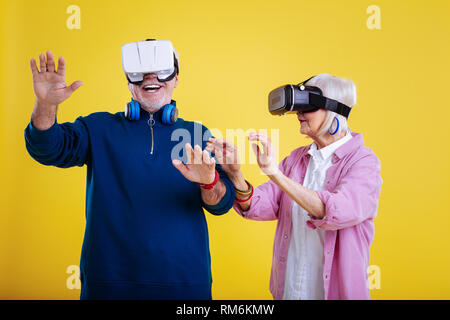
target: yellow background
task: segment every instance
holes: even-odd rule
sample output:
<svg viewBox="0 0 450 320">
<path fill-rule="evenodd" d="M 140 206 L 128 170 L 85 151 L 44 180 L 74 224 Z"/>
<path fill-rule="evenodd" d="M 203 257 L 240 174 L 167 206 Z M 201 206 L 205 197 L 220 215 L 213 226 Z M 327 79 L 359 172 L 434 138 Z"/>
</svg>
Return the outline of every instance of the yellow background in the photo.
<svg viewBox="0 0 450 320">
<path fill-rule="evenodd" d="M 201 120 L 206 126 L 224 131 L 228 128 L 280 129 L 280 158 L 287 156 L 292 149 L 312 142 L 299 134 L 299 123 L 294 116 L 274 117 L 267 112 L 267 94 L 274 87 L 287 83 L 297 83 L 312 75 L 324 72 L 353 80 L 357 86 L 358 100 L 348 123 L 353 131 L 362 133 L 366 143 L 381 159 L 383 184 L 370 263 L 381 268 L 381 289 L 371 291 L 372 299 L 450 299 L 450 207 L 448 199 L 450 189 L 449 128 L 449 46 L 450 6 L 448 1 L 260 1 L 229 0 L 225 1 L 48 1 L 14 1 L 1 1 L 0 9 L 1 37 L 1 106 L 0 275 L 0 299 L 78 299 L 80 291 L 66 289 L 66 268 L 70 265 L 78 265 L 84 229 L 85 183 L 86 168 L 59 169 L 38 164 L 26 153 L 23 131 L 29 121 L 34 102 L 29 60 L 50 48 L 56 56 L 63 55 L 67 63 L 67 83 L 81 79 L 85 84 L 59 108 L 58 122 L 73 121 L 78 116 L 98 111 L 121 112 L 130 97 L 121 67 L 120 48 L 123 43 L 149 38 L 170 39 L 180 54 L 180 83 L 174 94 L 182 117 L 189 120 Z M 275 222 L 246 221 L 231 210 L 226 216 L 208 216 L 211 243 L 214 299 L 270 299 L 269 280 Z M 81 30 L 68 30 L 66 8 L 73 3 L 81 8 Z M 369 30 L 366 25 L 368 5 L 377 4 L 381 10 L 381 30 Z M 257 185 L 267 180 L 253 164 L 242 168 L 247 177 Z"/>
</svg>

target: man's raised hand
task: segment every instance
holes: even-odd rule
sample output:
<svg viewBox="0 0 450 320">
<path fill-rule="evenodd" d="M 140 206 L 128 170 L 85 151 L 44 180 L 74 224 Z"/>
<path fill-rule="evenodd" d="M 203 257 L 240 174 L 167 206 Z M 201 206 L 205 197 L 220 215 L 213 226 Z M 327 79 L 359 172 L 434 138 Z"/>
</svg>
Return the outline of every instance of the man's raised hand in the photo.
<svg viewBox="0 0 450 320">
<path fill-rule="evenodd" d="M 47 50 L 46 55 L 42 54 L 39 57 L 39 70 L 37 67 L 37 63 L 35 59 L 30 59 L 30 65 L 33 78 L 33 86 L 37 102 L 42 105 L 54 106 L 58 105 L 71 96 L 72 93 L 82 85 L 82 81 L 75 81 L 70 86 L 66 86 L 65 79 L 65 62 L 63 58 L 59 56 L 57 70 L 56 69 L 55 61 L 52 52 Z"/>
<path fill-rule="evenodd" d="M 186 156 L 187 154 L 187 163 L 183 164 L 181 160 L 175 159 L 172 162 L 173 164 L 180 172 L 185 178 L 193 182 L 196 182 L 202 184 L 209 184 L 213 182 L 215 177 L 215 159 L 210 157 L 209 153 L 205 150 L 203 150 L 197 145 L 193 148 L 188 142 L 185 146 Z"/>
</svg>

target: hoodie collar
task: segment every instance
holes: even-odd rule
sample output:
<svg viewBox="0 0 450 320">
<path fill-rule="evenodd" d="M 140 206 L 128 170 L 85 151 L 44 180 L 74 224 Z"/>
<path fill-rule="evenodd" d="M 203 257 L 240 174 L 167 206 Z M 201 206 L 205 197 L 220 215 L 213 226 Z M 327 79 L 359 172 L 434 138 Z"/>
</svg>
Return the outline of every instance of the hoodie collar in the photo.
<svg viewBox="0 0 450 320">
<path fill-rule="evenodd" d="M 165 106 L 163 106 L 155 112 L 153 114 L 153 118 L 156 124 L 157 123 L 162 123 L 162 119 L 163 111 Z M 140 114 L 139 121 L 148 121 L 150 117 L 150 113 L 141 106 L 140 107 Z M 173 100 L 171 100 L 171 104 L 173 104 L 176 102 Z"/>
</svg>

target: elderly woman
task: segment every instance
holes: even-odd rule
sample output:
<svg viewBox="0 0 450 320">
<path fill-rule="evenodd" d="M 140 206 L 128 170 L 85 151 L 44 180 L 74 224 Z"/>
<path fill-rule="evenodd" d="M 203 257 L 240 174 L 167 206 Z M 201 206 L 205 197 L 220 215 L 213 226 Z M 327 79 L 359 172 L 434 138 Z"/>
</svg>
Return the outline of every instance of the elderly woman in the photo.
<svg viewBox="0 0 450 320">
<path fill-rule="evenodd" d="M 260 168 L 271 180 L 254 189 L 241 173 L 236 146 L 226 140 L 210 139 L 207 149 L 215 153 L 236 188 L 235 210 L 245 218 L 256 220 L 278 220 L 275 237 L 270 286 L 270 291 L 275 299 L 370 299 L 367 270 L 369 263 L 369 248 L 373 240 L 374 226 L 382 180 L 380 176 L 380 161 L 370 149 L 364 146 L 362 134 L 350 132 L 345 117 L 324 108 L 311 112 L 297 114 L 301 133 L 313 139 L 314 143 L 296 149 L 277 166 L 274 150 L 268 137 L 259 133 L 250 133 L 249 141 L 260 142 L 263 150 L 256 144 L 252 144 Z M 320 88 L 324 96 L 351 107 L 356 103 L 356 90 L 353 82 L 321 73 L 303 84 Z"/>
</svg>

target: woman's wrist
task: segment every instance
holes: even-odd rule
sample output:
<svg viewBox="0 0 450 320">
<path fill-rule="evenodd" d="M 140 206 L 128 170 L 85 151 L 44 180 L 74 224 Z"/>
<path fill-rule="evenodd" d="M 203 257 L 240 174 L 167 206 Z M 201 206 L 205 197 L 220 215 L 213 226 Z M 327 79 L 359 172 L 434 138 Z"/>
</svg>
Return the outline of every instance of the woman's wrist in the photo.
<svg viewBox="0 0 450 320">
<path fill-rule="evenodd" d="M 253 198 L 254 189 L 250 182 L 246 180 L 245 180 L 247 188 L 245 189 L 240 189 L 236 188 L 235 190 L 236 194 L 235 202 L 239 204 L 239 205 L 244 211 L 248 210 L 249 207 L 251 202 L 252 196 Z"/>
<path fill-rule="evenodd" d="M 277 165 L 272 165 L 270 166 L 264 167 L 260 167 L 261 171 L 266 175 L 270 177 L 271 176 L 275 176 L 279 174 L 281 172 Z"/>
<path fill-rule="evenodd" d="M 248 188 L 247 183 L 244 178 L 242 171 L 239 170 L 238 172 L 228 173 L 228 177 L 233 184 L 235 188 L 242 190 L 246 190 Z"/>
</svg>

